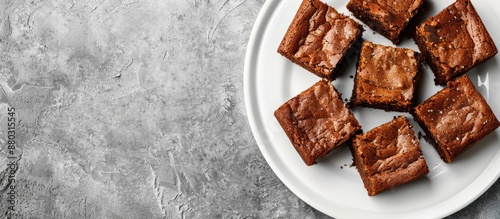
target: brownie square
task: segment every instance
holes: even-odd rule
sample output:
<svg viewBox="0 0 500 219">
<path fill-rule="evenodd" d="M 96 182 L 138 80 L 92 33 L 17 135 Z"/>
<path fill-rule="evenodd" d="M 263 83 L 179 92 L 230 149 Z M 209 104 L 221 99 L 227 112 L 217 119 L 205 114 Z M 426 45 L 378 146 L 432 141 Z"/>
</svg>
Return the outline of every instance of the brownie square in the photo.
<svg viewBox="0 0 500 219">
<path fill-rule="evenodd" d="M 369 196 L 373 196 L 392 188 L 409 182 L 419 178 L 425 176 L 429 171 L 424 158 L 422 155 L 419 143 L 415 136 L 411 125 L 404 115 L 395 118 L 391 121 L 375 128 L 366 133 L 357 135 L 354 138 L 351 145 L 351 151 L 354 158 L 354 162 L 364 184 Z"/>
<path fill-rule="evenodd" d="M 468 149 L 476 142 L 495 130 L 500 124 L 489 106 L 465 74 L 449 82 L 448 86 L 420 104 L 411 112 L 414 118 L 424 130 L 430 141 L 436 148 L 442 160 L 448 163 Z"/>
<path fill-rule="evenodd" d="M 308 89 L 304 91 L 297 96 L 289 100 L 277 109 L 274 114 L 280 124 L 298 153 L 302 158 L 306 165 L 313 165 L 319 159 L 348 140 L 354 133 L 361 129 L 360 125 L 353 115 L 342 101 L 340 96 L 333 86 L 330 81 L 323 79 L 318 82 Z"/>
<path fill-rule="evenodd" d="M 396 44 L 400 42 L 402 34 L 407 29 L 418 13 L 424 9 L 425 4 L 425 0 L 396 0 L 390 1 L 368 0 L 350 0 L 346 8 L 353 13 L 353 15 L 363 22 L 371 28 Z"/>
<path fill-rule="evenodd" d="M 493 57 L 498 51 L 493 41 L 472 4 L 470 0 L 458 0 L 436 15 L 431 17 L 416 28 L 414 39 L 420 50 L 434 73 L 436 84 L 444 85 L 450 80 L 465 73 L 479 64 Z"/>
<path fill-rule="evenodd" d="M 415 90 L 416 78 L 420 68 L 420 54 L 410 49 L 400 48 L 375 44 L 368 41 L 363 41 L 361 50 L 358 61 L 353 91 L 351 98 L 351 104 L 354 106 L 360 105 L 375 108 L 383 109 L 389 111 L 400 111 L 409 112 L 412 108 Z"/>
<path fill-rule="evenodd" d="M 325 4 L 318 0 L 303 0 L 303 1 L 279 46 L 278 52 L 285 57 L 320 77 L 333 80 L 344 62 L 344 57 L 357 40 L 361 38 L 363 30 L 362 26 L 352 19 L 338 12 L 333 8 Z"/>
</svg>

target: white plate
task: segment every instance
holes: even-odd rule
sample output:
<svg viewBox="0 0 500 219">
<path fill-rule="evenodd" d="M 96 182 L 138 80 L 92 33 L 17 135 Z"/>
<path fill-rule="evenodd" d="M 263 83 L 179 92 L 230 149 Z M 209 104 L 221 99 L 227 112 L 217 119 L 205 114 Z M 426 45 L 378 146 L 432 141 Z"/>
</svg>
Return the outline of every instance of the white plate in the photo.
<svg viewBox="0 0 500 219">
<path fill-rule="evenodd" d="M 349 167 L 352 163 L 352 157 L 346 144 L 319 160 L 318 164 L 309 167 L 304 164 L 273 115 L 274 110 L 286 101 L 317 82 L 319 78 L 284 58 L 276 52 L 277 48 L 302 0 L 267 0 L 258 17 L 251 34 L 246 54 L 244 80 L 246 109 L 251 127 L 257 143 L 268 164 L 287 187 L 308 204 L 330 216 L 342 218 L 434 218 L 447 216 L 463 208 L 484 193 L 500 176 L 500 129 L 489 135 L 459 157 L 451 164 L 444 163 L 439 157 L 435 149 L 422 139 L 420 143 L 430 171 L 426 177 L 372 197 L 368 196 L 357 170 L 353 167 Z M 491 60 L 468 72 L 470 78 L 489 103 L 496 115 L 500 116 L 500 102 L 497 95 L 500 90 L 499 54 Z M 499 24 L 500 4 L 492 0 L 478 0 L 473 2 L 496 44 L 500 46 L 500 35 Z M 353 111 L 365 131 L 391 120 L 393 116 L 401 114 L 396 112 L 386 112 L 379 110 L 357 107 Z M 343 99 L 350 98 L 353 81 L 349 76 L 354 75 L 356 57 L 347 57 L 347 68 L 332 84 L 343 94 Z M 442 88 L 434 85 L 432 71 L 425 65 L 425 72 L 420 79 L 419 94 L 420 101 L 429 97 Z M 424 18 L 435 14 L 455 1 L 449 0 L 428 1 L 429 6 Z M 380 44 L 392 45 L 389 41 L 365 26 L 364 38 Z M 347 0 L 328 0 L 324 1 L 344 14 L 351 15 L 346 9 Z M 405 39 L 400 46 L 418 50 L 412 39 Z M 404 114 L 413 122 L 416 133 L 423 132 L 408 114 Z"/>
</svg>

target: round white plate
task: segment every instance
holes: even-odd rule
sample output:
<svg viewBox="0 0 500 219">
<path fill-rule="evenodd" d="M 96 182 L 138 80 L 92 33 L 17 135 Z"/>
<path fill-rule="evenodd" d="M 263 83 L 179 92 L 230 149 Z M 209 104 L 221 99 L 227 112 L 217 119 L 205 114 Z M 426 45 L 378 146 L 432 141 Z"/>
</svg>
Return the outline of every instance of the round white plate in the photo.
<svg viewBox="0 0 500 219">
<path fill-rule="evenodd" d="M 435 149 L 422 138 L 420 143 L 430 171 L 426 177 L 385 192 L 374 197 L 369 197 L 355 168 L 350 166 L 353 162 L 347 144 L 333 151 L 312 166 L 305 165 L 274 117 L 273 112 L 282 104 L 320 80 L 317 76 L 294 64 L 276 52 L 279 44 L 295 14 L 302 0 L 267 0 L 258 17 L 251 34 L 246 54 L 244 80 L 246 109 L 251 127 L 257 143 L 268 164 L 287 187 L 303 200 L 315 208 L 331 216 L 341 218 L 435 218 L 447 216 L 461 209 L 472 202 L 490 187 L 500 177 L 500 128 L 489 135 L 450 164 L 444 163 L 439 157 Z M 496 115 L 500 115 L 500 101 L 497 94 L 500 90 L 500 54 L 467 73 L 470 78 L 491 106 Z M 495 42 L 500 46 L 500 3 L 493 0 L 475 0 L 473 3 Z M 365 131 L 389 121 L 395 116 L 402 113 L 384 111 L 360 107 L 355 107 L 353 112 Z M 348 56 L 345 70 L 333 83 L 345 99 L 350 98 L 355 70 L 356 56 Z M 433 84 L 434 77 L 429 67 L 425 64 L 424 73 L 419 79 L 418 98 L 421 102 L 443 88 Z M 453 2 L 452 0 L 428 1 L 428 9 L 423 17 L 434 15 Z M 392 45 L 389 41 L 365 26 L 364 39 L 386 45 Z M 340 12 L 352 16 L 346 8 L 347 0 L 324 0 Z M 400 46 L 419 51 L 412 39 L 405 38 Z M 413 120 L 409 114 L 404 114 L 412 121 L 416 133 L 424 131 Z"/>
</svg>

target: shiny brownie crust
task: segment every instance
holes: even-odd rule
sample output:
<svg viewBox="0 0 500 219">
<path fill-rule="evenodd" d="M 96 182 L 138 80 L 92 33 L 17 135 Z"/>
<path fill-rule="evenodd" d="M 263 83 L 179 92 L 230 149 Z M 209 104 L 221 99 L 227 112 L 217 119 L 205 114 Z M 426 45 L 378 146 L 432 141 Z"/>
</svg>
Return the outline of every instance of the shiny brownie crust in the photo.
<svg viewBox="0 0 500 219">
<path fill-rule="evenodd" d="M 493 57 L 498 52 L 497 48 L 472 4 L 470 0 L 458 0 L 446 8 L 436 15 L 431 17 L 416 28 L 414 39 L 419 48 L 435 75 L 435 84 L 444 85 L 452 79 L 465 73 L 479 64 Z"/>
<path fill-rule="evenodd" d="M 393 42 L 393 44 L 397 44 L 400 42 L 402 34 L 406 31 L 414 19 L 425 7 L 425 0 L 390 0 L 386 1 L 382 0 L 350 0 L 346 8 L 353 13 L 353 15 L 370 27 L 372 29 L 376 31 Z"/>
<path fill-rule="evenodd" d="M 303 1 L 286 33 L 279 46 L 278 51 L 280 54 L 320 77 L 333 80 L 343 64 L 345 55 L 361 37 L 363 30 L 362 26 L 352 19 L 338 12 L 333 8 L 325 4 L 318 0 L 303 0 Z"/>
<path fill-rule="evenodd" d="M 368 41 L 363 41 L 362 46 L 357 65 L 357 70 L 354 82 L 353 92 L 351 98 L 351 103 L 354 107 L 359 105 L 369 107 L 383 109 L 387 111 L 398 111 L 409 112 L 413 105 L 416 81 L 416 78 L 420 70 L 421 57 L 420 54 L 410 49 L 400 48 L 375 44 Z"/>
<path fill-rule="evenodd" d="M 285 103 L 278 108 L 274 113 L 276 118 L 290 140 L 292 144 L 303 160 L 308 165 L 313 165 L 319 159 L 351 138 L 352 135 L 362 128 L 354 116 L 344 104 L 339 94 L 329 80 L 322 79 L 311 87 Z"/>
<path fill-rule="evenodd" d="M 465 74 L 449 82 L 447 87 L 443 89 L 414 108 L 411 113 L 422 128 L 431 142 L 436 148 L 442 160 L 448 163 L 452 162 L 456 157 L 468 149 L 476 142 L 495 130 L 500 124 L 490 107 Z"/>
<path fill-rule="evenodd" d="M 415 136 L 411 125 L 404 115 L 395 118 L 391 121 L 375 128 L 366 133 L 357 135 L 353 139 L 351 145 L 351 150 L 356 167 L 361 177 L 369 196 L 373 196 L 392 188 L 410 182 L 426 175 L 429 171 L 424 158 L 422 155 L 419 143 Z"/>
</svg>

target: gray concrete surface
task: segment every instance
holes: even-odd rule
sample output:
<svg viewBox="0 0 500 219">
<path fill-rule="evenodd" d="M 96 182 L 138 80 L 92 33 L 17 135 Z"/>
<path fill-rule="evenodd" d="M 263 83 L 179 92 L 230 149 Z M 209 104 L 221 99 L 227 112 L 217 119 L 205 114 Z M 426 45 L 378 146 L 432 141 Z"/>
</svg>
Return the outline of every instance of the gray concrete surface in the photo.
<svg viewBox="0 0 500 219">
<path fill-rule="evenodd" d="M 243 97 L 243 70 L 245 50 L 252 26 L 264 0 L 189 0 L 185 1 L 163 0 L 90 0 L 86 1 L 34 0 L 26 1 L 0 0 L 0 85 L 4 89 L 0 99 L 1 139 L 7 139 L 8 118 L 17 119 L 15 133 L 16 149 L 9 150 L 7 142 L 2 142 L 0 154 L 0 218 L 6 218 L 10 214 L 15 218 L 309 218 L 328 218 L 303 202 L 287 189 L 271 170 L 262 156 L 254 140 L 247 121 Z M 497 182 L 476 201 L 449 218 L 500 218 L 500 182 Z M 9 193 L 15 192 L 15 212 L 9 209 Z M 16 107 L 15 115 L 8 115 L 8 107 Z M 13 161 L 17 166 L 9 165 Z"/>
</svg>

